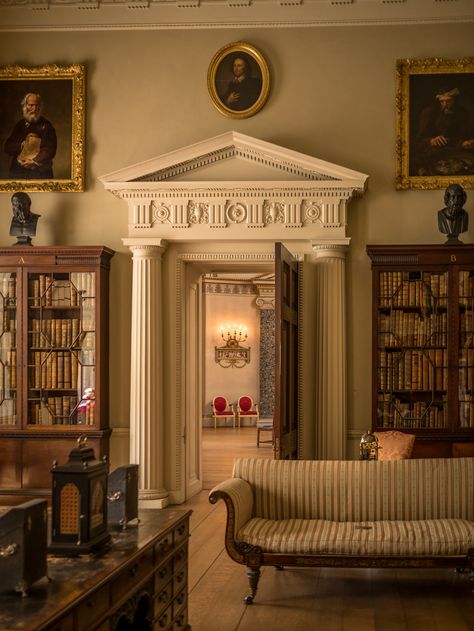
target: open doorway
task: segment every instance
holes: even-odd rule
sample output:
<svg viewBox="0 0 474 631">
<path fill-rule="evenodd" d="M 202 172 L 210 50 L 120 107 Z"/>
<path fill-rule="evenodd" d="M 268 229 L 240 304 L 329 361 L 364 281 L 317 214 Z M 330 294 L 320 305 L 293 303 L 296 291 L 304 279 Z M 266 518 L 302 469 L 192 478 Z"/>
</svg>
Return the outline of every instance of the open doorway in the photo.
<svg viewBox="0 0 474 631">
<path fill-rule="evenodd" d="M 201 278 L 202 306 L 202 440 L 201 444 L 203 489 L 209 489 L 230 476 L 234 459 L 238 457 L 254 457 L 273 458 L 273 420 L 275 401 L 275 278 L 273 271 L 269 272 L 260 270 L 240 272 L 234 271 L 204 273 Z"/>
</svg>

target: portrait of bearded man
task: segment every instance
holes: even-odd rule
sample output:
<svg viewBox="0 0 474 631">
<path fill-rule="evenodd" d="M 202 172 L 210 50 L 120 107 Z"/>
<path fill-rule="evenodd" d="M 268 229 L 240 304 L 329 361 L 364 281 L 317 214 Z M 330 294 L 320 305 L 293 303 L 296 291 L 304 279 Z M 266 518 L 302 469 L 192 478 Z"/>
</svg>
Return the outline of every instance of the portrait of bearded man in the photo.
<svg viewBox="0 0 474 631">
<path fill-rule="evenodd" d="M 416 129 L 412 151 L 410 172 L 414 175 L 438 175 L 442 176 L 459 175 L 474 175 L 474 126 L 473 113 L 466 108 L 461 101 L 461 91 L 457 86 L 441 87 L 436 93 L 431 103 L 421 111 Z"/>
<path fill-rule="evenodd" d="M 54 179 L 53 168 L 53 162 L 57 149 L 57 138 L 55 129 L 50 121 L 42 115 L 43 101 L 39 93 L 26 93 L 21 102 L 23 118 L 16 123 L 11 133 L 5 142 L 4 147 L 5 153 L 11 157 L 9 175 L 10 179 Z"/>
</svg>

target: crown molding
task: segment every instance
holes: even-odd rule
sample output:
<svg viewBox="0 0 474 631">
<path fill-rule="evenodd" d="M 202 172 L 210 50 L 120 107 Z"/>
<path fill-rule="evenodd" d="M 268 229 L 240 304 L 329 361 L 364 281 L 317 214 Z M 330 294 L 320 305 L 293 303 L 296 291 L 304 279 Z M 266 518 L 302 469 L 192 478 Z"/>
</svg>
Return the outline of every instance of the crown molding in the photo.
<svg viewBox="0 0 474 631">
<path fill-rule="evenodd" d="M 0 32 L 33 31 L 128 30 L 258 28 L 270 28 L 410 24 L 456 23 L 474 22 L 474 2 L 470 0 L 304 0 L 225 0 L 0 0 Z"/>
</svg>

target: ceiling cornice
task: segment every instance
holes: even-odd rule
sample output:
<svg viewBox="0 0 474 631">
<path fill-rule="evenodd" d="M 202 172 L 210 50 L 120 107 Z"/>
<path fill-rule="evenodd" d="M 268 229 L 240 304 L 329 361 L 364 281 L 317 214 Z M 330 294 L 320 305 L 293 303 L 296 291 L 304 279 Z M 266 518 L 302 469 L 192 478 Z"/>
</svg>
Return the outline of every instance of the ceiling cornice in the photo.
<svg viewBox="0 0 474 631">
<path fill-rule="evenodd" d="M 145 30 L 178 29 L 311 27 L 322 26 L 398 25 L 474 22 L 474 0 L 0 0 L 0 32 L 15 31 Z"/>
</svg>

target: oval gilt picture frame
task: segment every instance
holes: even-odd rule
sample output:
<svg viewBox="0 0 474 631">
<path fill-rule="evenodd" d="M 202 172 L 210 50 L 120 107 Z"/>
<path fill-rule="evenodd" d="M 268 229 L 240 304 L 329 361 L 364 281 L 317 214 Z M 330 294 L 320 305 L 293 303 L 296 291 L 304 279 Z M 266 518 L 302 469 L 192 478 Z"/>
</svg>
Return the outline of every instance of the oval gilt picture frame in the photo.
<svg viewBox="0 0 474 631">
<path fill-rule="evenodd" d="M 210 96 L 216 108 L 224 115 L 233 118 L 246 118 L 254 115 L 262 108 L 268 97 L 270 89 L 270 77 L 267 64 L 263 56 L 256 48 L 249 44 L 241 42 L 235 42 L 222 47 L 214 56 L 209 67 L 207 80 Z"/>
</svg>

